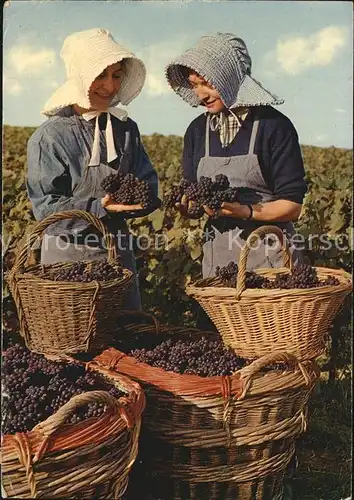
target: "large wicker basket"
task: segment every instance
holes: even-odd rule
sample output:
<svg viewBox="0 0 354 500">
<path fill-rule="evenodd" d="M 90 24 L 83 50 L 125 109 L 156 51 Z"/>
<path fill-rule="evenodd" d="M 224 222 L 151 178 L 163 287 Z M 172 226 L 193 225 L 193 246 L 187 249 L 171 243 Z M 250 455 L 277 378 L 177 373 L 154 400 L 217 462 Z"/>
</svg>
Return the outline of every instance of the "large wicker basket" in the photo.
<svg viewBox="0 0 354 500">
<path fill-rule="evenodd" d="M 117 372 L 125 374 L 138 381 L 143 386 L 147 399 L 140 443 L 139 463 L 133 472 L 128 494 L 128 499 L 147 498 L 149 492 L 153 498 L 184 500 L 206 498 L 211 499 L 270 500 L 281 499 L 285 470 L 294 452 L 294 441 L 306 428 L 308 401 L 318 374 L 316 365 L 309 361 L 300 364 L 291 354 L 272 354 L 254 362 L 229 377 L 214 377 L 206 378 L 190 375 L 181 375 L 150 366 L 126 355 L 132 347 L 141 346 L 156 334 L 155 325 L 146 325 L 134 322 L 119 331 L 120 350 L 110 348 L 94 359 L 89 366 L 104 366 L 113 374 Z M 161 339 L 170 337 L 178 339 L 205 336 L 214 339 L 217 333 L 160 325 L 158 335 Z M 264 372 L 263 368 L 273 362 L 286 360 L 293 368 L 286 371 L 274 371 Z"/>
<path fill-rule="evenodd" d="M 283 244 L 283 254 L 285 268 L 259 269 L 254 272 L 273 280 L 278 272 L 289 272 L 292 267 L 290 252 L 282 231 L 276 226 L 263 226 L 251 233 L 241 253 L 236 288 L 225 287 L 218 278 L 209 278 L 197 281 L 186 288 L 186 293 L 196 299 L 213 322 L 226 344 L 231 347 L 242 357 L 250 359 L 278 351 L 293 353 L 299 360 L 312 359 L 322 354 L 325 349 L 329 330 L 335 316 L 352 288 L 351 275 L 341 270 L 318 267 L 316 268 L 319 279 L 325 279 L 329 274 L 334 276 L 341 282 L 336 286 L 331 285 L 306 289 L 246 289 L 246 268 L 247 258 L 251 248 L 258 239 L 269 234 L 276 234 Z"/>
<path fill-rule="evenodd" d="M 63 219 L 81 218 L 93 225 L 104 237 L 107 247 L 109 262 L 114 266 L 119 264 L 112 235 L 108 233 L 101 221 L 88 212 L 75 210 L 54 214 L 37 223 L 18 253 L 13 267 L 6 277 L 17 308 L 21 333 L 28 348 L 39 353 L 55 354 L 98 351 L 108 346 L 115 331 L 117 318 L 122 307 L 125 291 L 132 283 L 133 273 L 125 268 L 122 277 L 110 281 L 78 282 L 59 282 L 43 277 L 52 272 L 71 265 L 73 263 L 59 263 L 51 265 L 26 265 L 33 246 L 41 240 L 47 227 Z"/>
<path fill-rule="evenodd" d="M 123 375 L 108 378 L 105 369 L 98 369 L 102 377 L 126 394 L 117 400 L 105 391 L 90 391 L 73 397 L 53 415 L 33 428 L 29 433 L 6 434 L 2 438 L 1 465 L 2 469 L 2 487 L 4 495 L 11 498 L 100 498 L 120 499 L 126 490 L 129 474 L 137 455 L 142 413 L 145 406 L 145 396 L 139 385 Z M 101 417 L 93 417 L 77 424 L 65 424 L 66 419 L 81 406 L 93 402 L 104 403 L 108 407 Z"/>
</svg>

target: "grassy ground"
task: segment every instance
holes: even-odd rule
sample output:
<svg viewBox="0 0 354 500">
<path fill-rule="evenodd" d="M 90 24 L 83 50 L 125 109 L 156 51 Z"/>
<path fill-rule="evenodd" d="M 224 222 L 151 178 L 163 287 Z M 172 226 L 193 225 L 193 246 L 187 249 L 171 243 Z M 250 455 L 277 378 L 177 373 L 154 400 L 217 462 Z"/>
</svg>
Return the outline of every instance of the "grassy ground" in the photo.
<svg viewBox="0 0 354 500">
<path fill-rule="evenodd" d="M 293 488 L 294 500 L 338 500 L 351 498 L 351 478 L 352 422 L 351 381 L 348 377 L 332 384 L 322 380 L 314 393 L 310 403 L 309 426 L 307 431 L 298 442 L 298 453 L 299 467 L 293 479 Z"/>
</svg>

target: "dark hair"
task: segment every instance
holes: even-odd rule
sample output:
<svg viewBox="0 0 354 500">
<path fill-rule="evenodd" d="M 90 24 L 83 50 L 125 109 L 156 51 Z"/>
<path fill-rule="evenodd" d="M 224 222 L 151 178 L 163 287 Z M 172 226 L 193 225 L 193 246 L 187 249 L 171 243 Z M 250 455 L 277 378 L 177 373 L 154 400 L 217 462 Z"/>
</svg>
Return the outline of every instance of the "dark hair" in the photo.
<svg viewBox="0 0 354 500">
<path fill-rule="evenodd" d="M 121 59 L 123 60 L 117 61 L 114 63 L 112 64 L 116 64 L 119 63 L 121 66 L 122 71 L 125 73 L 126 65 L 126 59 Z M 101 77 L 103 77 L 104 74 L 107 69 L 108 66 L 106 66 L 101 72 L 99 75 L 97 75 L 95 79 L 97 79 Z M 109 66 L 111 66 L 110 64 Z"/>
<path fill-rule="evenodd" d="M 188 79 L 188 77 L 192 74 L 199 74 L 196 71 L 191 68 L 190 68 L 186 66 L 182 66 L 181 64 L 180 69 L 182 76 Z"/>
</svg>

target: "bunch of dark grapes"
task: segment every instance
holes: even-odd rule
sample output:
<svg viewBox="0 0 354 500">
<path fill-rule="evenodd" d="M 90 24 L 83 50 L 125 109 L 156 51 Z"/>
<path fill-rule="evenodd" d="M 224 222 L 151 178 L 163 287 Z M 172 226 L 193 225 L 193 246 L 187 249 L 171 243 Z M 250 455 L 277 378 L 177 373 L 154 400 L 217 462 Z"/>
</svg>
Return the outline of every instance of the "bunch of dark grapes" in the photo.
<svg viewBox="0 0 354 500">
<path fill-rule="evenodd" d="M 221 191 L 217 191 L 211 198 L 206 200 L 206 203 L 203 204 L 206 205 L 211 209 L 214 210 L 218 210 L 220 209 L 222 204 L 225 200 L 224 199 L 224 193 Z"/>
<path fill-rule="evenodd" d="M 115 193 L 119 188 L 120 187 L 124 177 L 124 174 L 118 172 L 115 174 L 110 174 L 102 180 L 101 185 L 102 188 L 106 193 L 111 194 Z"/>
<path fill-rule="evenodd" d="M 198 202 L 201 196 L 202 191 L 201 188 L 201 184 L 200 186 L 198 182 L 193 182 L 188 186 L 184 192 L 184 194 L 187 200 L 190 201 Z"/>
<path fill-rule="evenodd" d="M 220 278 L 221 281 L 225 284 L 227 284 L 232 281 L 236 280 L 236 279 L 238 272 L 238 265 L 234 262 L 231 261 L 228 265 L 223 267 L 217 266 L 216 269 L 216 277 Z"/>
<path fill-rule="evenodd" d="M 46 277 L 55 281 L 80 282 L 107 281 L 123 277 L 123 268 L 119 266 L 112 266 L 107 259 L 102 259 L 97 261 L 93 261 L 88 263 L 80 262 L 75 262 L 69 266 L 54 272 L 50 272 Z"/>
<path fill-rule="evenodd" d="M 219 174 L 215 176 L 215 180 L 213 184 L 213 188 L 217 191 L 223 191 L 227 190 L 230 186 L 230 183 L 227 177 L 223 174 Z"/>
<path fill-rule="evenodd" d="M 289 280 L 289 275 L 286 273 L 278 273 L 275 278 L 275 279 L 271 281 L 267 284 L 266 288 L 271 289 L 289 289 L 291 288 Z"/>
<path fill-rule="evenodd" d="M 107 281 L 118 278 L 122 277 L 123 273 L 123 268 L 114 266 L 114 267 L 109 263 L 107 259 L 97 261 L 93 261 L 87 264 L 87 268 L 85 272 L 94 280 L 101 281 Z"/>
<path fill-rule="evenodd" d="M 114 192 L 111 196 L 114 201 L 129 205 L 133 204 L 135 199 L 135 195 L 134 191 L 136 186 L 136 179 L 133 174 L 129 173 L 125 177 L 118 190 Z"/>
<path fill-rule="evenodd" d="M 164 200 L 164 206 L 169 209 L 174 207 L 176 203 L 180 203 L 182 199 L 183 193 L 182 188 L 178 185 L 174 185 L 176 186 L 173 186 L 170 192 L 166 196 Z"/>
<path fill-rule="evenodd" d="M 140 204 L 144 210 L 145 209 L 157 203 L 157 199 L 148 181 L 140 180 L 131 173 L 125 175 L 121 173 L 108 175 L 101 183 L 102 189 L 111 196 L 112 200 L 115 202 L 126 205 L 131 205 Z"/>
<path fill-rule="evenodd" d="M 335 286 L 340 284 L 339 280 L 333 276 L 329 276 L 324 280 L 319 280 L 316 269 L 309 265 L 305 264 L 300 264 L 293 267 L 291 273 L 278 273 L 273 281 L 250 270 L 246 272 L 246 288 L 255 289 L 302 289 L 326 286 L 330 285 Z M 238 268 L 236 262 L 231 262 L 225 267 L 216 266 L 216 275 L 225 286 L 232 287 L 236 287 Z"/>
<path fill-rule="evenodd" d="M 185 192 L 187 188 L 191 185 L 191 181 L 187 180 L 188 179 L 183 179 L 179 185 L 174 185 L 171 190 L 165 197 L 164 202 L 164 206 L 169 209 L 174 208 L 176 203 L 180 203 Z"/>
<path fill-rule="evenodd" d="M 189 207 L 188 212 L 188 213 L 190 217 L 199 218 L 203 215 L 204 211 L 203 207 L 200 205 L 196 205 Z"/>
<path fill-rule="evenodd" d="M 18 432 L 27 432 L 54 413 L 74 396 L 81 393 L 96 390 L 104 390 L 108 392 L 114 397 L 118 398 L 123 394 L 115 388 L 107 384 L 96 374 L 86 371 L 84 366 L 77 363 L 58 363 L 48 360 L 43 356 L 32 352 L 19 344 L 15 344 L 4 351 L 2 367 L 3 373 L 3 397 L 2 430 L 3 434 L 12 434 Z M 68 418 L 67 423 L 76 423 L 91 417 L 102 415 L 105 410 L 104 404 L 92 403 L 81 407 L 72 415 Z"/>
<path fill-rule="evenodd" d="M 318 278 L 316 269 L 309 265 L 305 264 L 299 264 L 301 265 L 294 266 L 290 275 L 289 276 L 289 281 L 293 288 L 308 288 L 321 285 Z"/>
<path fill-rule="evenodd" d="M 222 202 L 238 202 L 240 198 L 239 193 L 239 188 L 234 187 L 230 187 L 230 183 L 227 177 L 223 174 L 216 175 L 214 182 L 211 177 L 201 176 L 198 182 L 191 182 L 184 179 L 181 182 L 179 186 L 174 186 L 171 191 L 165 199 L 164 203 L 167 208 L 173 208 L 175 204 L 180 202 L 183 196 L 185 196 L 186 200 L 194 202 L 193 213 L 189 215 L 202 214 L 203 212 L 203 206 L 207 206 L 213 210 L 216 211 L 221 208 Z"/>
<path fill-rule="evenodd" d="M 327 277 L 325 280 L 321 281 L 321 285 L 324 286 L 337 286 L 341 283 L 340 282 L 336 277 L 329 275 L 331 276 L 327 276 Z"/>
<path fill-rule="evenodd" d="M 152 349 L 148 349 L 144 348 L 131 350 L 129 354 L 136 358 L 139 362 L 146 363 L 151 366 L 181 374 L 197 375 L 203 377 L 224 376 L 231 375 L 251 362 L 237 356 L 233 350 L 224 345 L 220 339 L 216 340 L 211 340 L 205 337 L 197 339 L 191 337 L 175 341 L 170 338 L 160 343 Z M 279 364 L 272 367 L 274 369 L 284 369 L 284 365 Z"/>
<path fill-rule="evenodd" d="M 223 192 L 224 199 L 223 201 L 230 203 L 235 203 L 240 201 L 240 196 L 239 189 L 234 187 L 233 188 L 229 188 Z"/>
<path fill-rule="evenodd" d="M 190 339 L 180 340 L 174 342 L 170 339 L 162 342 L 152 350 L 144 349 L 134 349 L 129 353 L 140 362 L 143 362 L 155 367 L 181 374 L 188 374 L 208 377 L 222 375 L 229 375 L 233 373 L 243 366 L 245 362 L 223 344 L 220 340 L 214 341 L 204 337 L 197 340 Z"/>
<path fill-rule="evenodd" d="M 252 271 L 247 271 L 246 274 L 246 288 L 253 289 L 266 288 L 269 282 L 269 279 L 256 273 Z"/>
<path fill-rule="evenodd" d="M 273 289 L 302 289 L 315 288 L 330 285 L 339 285 L 339 280 L 333 276 L 328 276 L 325 281 L 318 278 L 316 269 L 310 265 L 306 264 L 298 264 L 292 268 L 291 272 L 286 274 L 284 273 L 277 274 L 274 280 L 268 282 L 266 288 Z"/>
<path fill-rule="evenodd" d="M 229 287 L 236 287 L 238 270 L 238 266 L 235 262 L 231 262 L 226 266 L 222 267 L 218 266 L 216 268 L 216 276 L 220 279 L 223 284 Z M 246 271 L 246 288 L 250 288 L 254 289 L 259 288 L 266 288 L 269 280 L 266 278 L 251 271 Z"/>
</svg>

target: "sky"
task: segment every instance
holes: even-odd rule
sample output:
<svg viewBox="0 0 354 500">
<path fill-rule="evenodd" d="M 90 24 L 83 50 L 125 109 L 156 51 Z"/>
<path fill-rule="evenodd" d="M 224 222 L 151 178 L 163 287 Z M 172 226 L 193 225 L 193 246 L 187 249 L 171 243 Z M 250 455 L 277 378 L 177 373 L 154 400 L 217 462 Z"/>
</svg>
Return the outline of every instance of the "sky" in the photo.
<svg viewBox="0 0 354 500">
<path fill-rule="evenodd" d="M 201 1 L 196 0 L 174 1 L 92 1 L 54 0 L 30 1 L 12 0 L 5 3 L 3 27 L 3 123 L 20 126 L 39 126 L 46 118 L 40 113 L 46 101 L 66 79 L 64 64 L 59 55 L 65 37 L 74 32 L 98 27 L 108 29 L 116 39 L 144 61 L 147 69 L 147 76 L 143 90 L 126 108 L 130 117 L 138 123 L 141 134 L 183 135 L 191 120 L 203 112 L 203 107 L 192 108 L 169 88 L 164 75 L 166 65 L 196 42 L 201 36 L 219 31 L 232 33 L 244 39 L 252 59 L 252 76 L 271 92 L 283 98 L 285 103 L 277 108 L 292 120 L 298 133 L 300 144 L 353 148 L 353 56 L 352 3 L 337 0 L 332 2 L 292 1 Z"/>
</svg>

